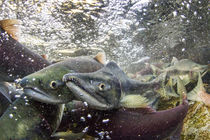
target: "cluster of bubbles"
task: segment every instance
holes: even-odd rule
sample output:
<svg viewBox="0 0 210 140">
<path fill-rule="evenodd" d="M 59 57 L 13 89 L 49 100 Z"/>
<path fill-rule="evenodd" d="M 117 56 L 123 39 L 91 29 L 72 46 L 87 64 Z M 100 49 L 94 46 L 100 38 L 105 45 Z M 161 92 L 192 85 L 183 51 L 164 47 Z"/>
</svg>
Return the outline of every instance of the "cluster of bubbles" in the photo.
<svg viewBox="0 0 210 140">
<path fill-rule="evenodd" d="M 206 39 L 206 30 L 203 29 L 207 26 L 197 28 L 195 21 L 199 24 L 206 25 L 206 17 L 209 13 L 205 6 L 206 1 L 194 1 L 190 0 L 174 1 L 167 1 L 161 0 L 157 1 L 151 0 L 98 0 L 31 0 L 26 1 L 20 0 L 18 1 L 2 1 L 0 4 L 0 15 L 2 19 L 9 18 L 16 18 L 22 20 L 22 37 L 20 41 L 40 54 L 46 54 L 49 59 L 59 58 L 60 54 L 54 52 L 57 50 L 79 48 L 102 48 L 106 53 L 109 59 L 115 60 L 120 65 L 123 67 L 136 62 L 143 58 L 148 57 L 170 58 L 177 55 L 188 56 L 185 52 L 189 51 L 192 47 L 203 46 L 209 42 Z M 186 27 L 189 27 L 189 31 L 187 31 Z M 171 52 L 172 49 L 176 51 Z"/>
<path fill-rule="evenodd" d="M 76 47 L 86 48 L 87 47 L 96 47 L 103 48 L 109 57 L 119 62 L 123 62 L 126 60 L 136 59 L 137 54 L 141 53 L 142 48 L 141 44 L 136 44 L 132 42 L 133 38 L 133 34 L 136 34 L 133 29 L 138 27 L 139 23 L 135 16 L 135 10 L 140 9 L 149 2 L 149 0 L 139 1 L 132 1 L 132 3 L 128 0 L 123 1 L 117 0 L 109 1 L 87 0 L 80 1 L 76 0 L 67 1 L 67 0 L 58 1 L 52 0 L 48 1 L 44 0 L 38 1 L 13 1 L 0 3 L 1 5 L 1 18 L 19 18 L 22 22 L 22 37 L 20 41 L 33 49 L 39 53 L 45 53 L 51 58 L 54 51 L 60 49 L 68 49 Z"/>
</svg>

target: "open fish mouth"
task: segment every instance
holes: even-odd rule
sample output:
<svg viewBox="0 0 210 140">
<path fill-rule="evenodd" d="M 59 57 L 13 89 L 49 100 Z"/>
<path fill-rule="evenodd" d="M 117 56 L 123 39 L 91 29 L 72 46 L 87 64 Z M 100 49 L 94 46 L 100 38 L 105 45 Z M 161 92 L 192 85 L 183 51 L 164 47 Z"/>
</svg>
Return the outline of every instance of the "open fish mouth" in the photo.
<svg viewBox="0 0 210 140">
<path fill-rule="evenodd" d="M 81 85 L 86 84 L 87 86 L 87 83 L 86 83 L 78 78 L 77 78 L 73 76 L 64 76 L 63 81 L 67 82 L 66 83 L 67 88 L 68 87 L 75 97 L 85 102 L 87 102 L 88 106 L 90 106 L 92 108 L 100 110 L 109 110 L 114 108 L 114 105 L 110 104 L 106 99 L 98 94 L 97 94 L 90 90 L 85 88 Z M 84 82 L 83 84 L 81 83 Z"/>
<path fill-rule="evenodd" d="M 28 96 L 33 97 L 31 98 L 37 101 L 44 102 L 42 103 L 56 104 L 60 104 L 64 103 L 64 101 L 56 98 L 52 96 L 51 96 L 45 92 L 35 87 L 36 88 L 32 87 L 24 87 L 24 94 L 26 94 Z"/>
</svg>

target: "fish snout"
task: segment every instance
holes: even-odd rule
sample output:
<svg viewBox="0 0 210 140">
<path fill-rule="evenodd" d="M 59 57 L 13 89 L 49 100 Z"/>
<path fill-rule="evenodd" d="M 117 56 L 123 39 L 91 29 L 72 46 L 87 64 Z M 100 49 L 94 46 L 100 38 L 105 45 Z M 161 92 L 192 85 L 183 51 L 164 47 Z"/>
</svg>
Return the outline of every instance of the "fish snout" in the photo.
<svg viewBox="0 0 210 140">
<path fill-rule="evenodd" d="M 62 79 L 63 82 L 76 81 L 77 78 L 75 74 L 69 73 L 70 74 L 65 74 Z"/>
<path fill-rule="evenodd" d="M 24 87 L 28 84 L 29 80 L 26 78 L 24 78 L 17 83 L 18 84 L 22 87 Z"/>
</svg>

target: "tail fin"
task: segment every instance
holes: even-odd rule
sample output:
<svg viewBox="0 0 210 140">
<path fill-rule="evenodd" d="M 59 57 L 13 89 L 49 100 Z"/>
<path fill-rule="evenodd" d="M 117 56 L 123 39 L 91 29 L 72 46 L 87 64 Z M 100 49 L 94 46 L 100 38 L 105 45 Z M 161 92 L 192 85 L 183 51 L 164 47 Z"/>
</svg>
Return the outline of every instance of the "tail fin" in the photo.
<svg viewBox="0 0 210 140">
<path fill-rule="evenodd" d="M 4 20 L 1 20 L 0 23 L 0 27 L 2 27 L 10 36 L 16 40 L 17 40 L 19 39 L 20 29 L 18 25 L 20 25 L 20 21 L 15 19 L 8 19 Z"/>
</svg>

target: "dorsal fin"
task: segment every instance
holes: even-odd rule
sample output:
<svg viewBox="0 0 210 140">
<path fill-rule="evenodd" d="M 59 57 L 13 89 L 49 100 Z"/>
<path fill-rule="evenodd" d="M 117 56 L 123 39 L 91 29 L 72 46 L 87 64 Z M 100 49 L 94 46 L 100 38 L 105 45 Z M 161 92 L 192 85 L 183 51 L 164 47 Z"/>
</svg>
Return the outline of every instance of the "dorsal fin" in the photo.
<svg viewBox="0 0 210 140">
<path fill-rule="evenodd" d="M 102 64 L 106 64 L 106 57 L 105 52 L 99 52 L 94 58 L 95 60 Z"/>
<path fill-rule="evenodd" d="M 173 65 L 179 61 L 176 57 L 173 57 L 171 63 L 171 65 Z"/>
<path fill-rule="evenodd" d="M 18 25 L 20 25 L 20 21 L 15 19 L 5 19 L 7 20 L 2 20 L 0 21 L 0 25 L 10 36 L 16 40 L 17 40 L 19 39 L 20 29 Z"/>
<path fill-rule="evenodd" d="M 115 69 L 120 70 L 120 67 L 113 61 L 111 61 L 107 63 L 105 67 L 106 67 L 112 70 Z"/>
<path fill-rule="evenodd" d="M 47 60 L 47 56 L 44 54 L 42 54 L 41 57 Z"/>
</svg>

